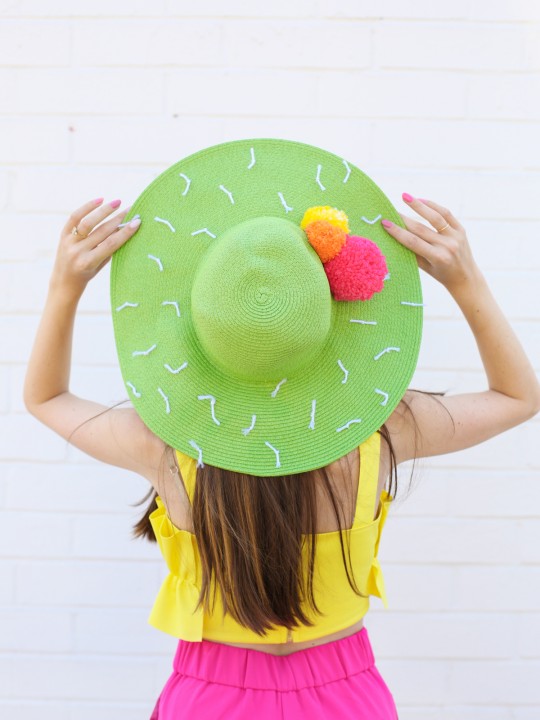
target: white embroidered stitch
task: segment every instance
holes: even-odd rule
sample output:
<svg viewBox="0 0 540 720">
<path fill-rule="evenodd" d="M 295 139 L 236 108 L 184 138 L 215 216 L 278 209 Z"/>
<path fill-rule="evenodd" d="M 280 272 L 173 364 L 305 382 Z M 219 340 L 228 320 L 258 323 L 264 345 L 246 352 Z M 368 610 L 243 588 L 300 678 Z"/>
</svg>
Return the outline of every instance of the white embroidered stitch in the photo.
<svg viewBox="0 0 540 720">
<path fill-rule="evenodd" d="M 168 364 L 164 364 L 164 368 L 168 370 L 169 372 L 173 374 L 177 374 L 186 367 L 188 366 L 188 362 L 187 361 L 182 364 L 182 365 L 175 369 L 174 369 Z"/>
<path fill-rule="evenodd" d="M 282 204 L 285 209 L 286 213 L 287 213 L 293 210 L 293 208 L 289 206 L 288 205 L 285 200 L 283 195 L 282 192 L 278 192 L 278 195 Z"/>
<path fill-rule="evenodd" d="M 357 319 L 350 319 L 350 322 L 362 324 L 373 325 L 377 325 L 377 322 L 375 321 L 369 321 Z"/>
<path fill-rule="evenodd" d="M 189 440 L 189 444 L 199 453 L 197 463 L 197 467 L 204 467 L 204 465 L 202 461 L 202 449 L 196 444 L 194 440 Z"/>
<path fill-rule="evenodd" d="M 387 273 L 383 279 L 383 281 L 389 280 L 391 276 L 390 273 Z"/>
<path fill-rule="evenodd" d="M 251 426 L 248 428 L 246 428 L 242 429 L 242 433 L 246 436 L 254 428 L 256 419 L 256 416 L 255 413 L 252 417 Z"/>
<path fill-rule="evenodd" d="M 279 451 L 270 444 L 269 442 L 265 441 L 265 445 L 266 445 L 273 450 L 276 456 L 276 467 L 278 468 L 281 466 L 279 456 Z"/>
<path fill-rule="evenodd" d="M 125 302 L 125 303 L 118 307 L 116 309 L 117 312 L 127 307 L 138 307 L 139 304 L 137 303 Z"/>
<path fill-rule="evenodd" d="M 336 432 L 340 432 L 345 429 L 348 429 L 350 425 L 355 423 L 359 423 L 363 420 L 359 419 L 355 419 L 351 420 L 345 425 L 341 427 L 336 429 Z"/>
<path fill-rule="evenodd" d="M 345 183 L 348 181 L 351 171 L 351 170 L 346 160 L 343 159 L 342 161 L 344 164 L 347 170 L 347 173 L 344 179 L 343 178 L 343 183 Z"/>
<path fill-rule="evenodd" d="M 280 381 L 274 390 L 271 394 L 272 397 L 275 397 L 280 388 L 282 384 L 286 382 L 287 380 L 285 377 L 284 379 Z"/>
<path fill-rule="evenodd" d="M 232 204 L 234 204 L 234 200 L 231 192 L 226 189 L 223 185 L 220 185 L 219 188 L 227 194 Z"/>
<path fill-rule="evenodd" d="M 155 256 L 148 254 L 147 258 L 154 260 L 158 265 L 161 272 L 163 271 L 163 266 L 161 260 Z"/>
<path fill-rule="evenodd" d="M 142 351 L 136 351 L 132 352 L 132 357 L 138 356 L 141 355 L 147 355 L 154 350 L 157 346 L 157 344 L 153 344 L 148 350 Z"/>
<path fill-rule="evenodd" d="M 125 222 L 118 225 L 117 228 L 118 229 L 126 226 L 131 222 L 136 219 L 139 219 L 141 215 L 137 214 L 130 220 Z"/>
<path fill-rule="evenodd" d="M 375 389 L 375 392 L 383 396 L 384 396 L 384 400 L 380 403 L 384 407 L 387 403 L 389 395 L 385 392 L 381 390 L 377 389 Z"/>
<path fill-rule="evenodd" d="M 396 351 L 399 352 L 401 348 L 393 347 L 390 347 L 386 348 L 378 354 L 379 355 L 374 356 L 374 360 L 378 360 L 381 356 L 388 352 L 392 351 Z"/>
<path fill-rule="evenodd" d="M 345 384 L 347 381 L 349 372 L 343 365 L 340 359 L 339 361 L 339 358 L 337 362 L 339 366 L 345 374 L 345 376 L 343 380 L 342 379 L 342 384 Z"/>
<path fill-rule="evenodd" d="M 312 402 L 311 419 L 309 426 L 309 429 L 315 429 L 315 414 L 316 404 L 316 400 L 315 398 Z"/>
<path fill-rule="evenodd" d="M 215 416 L 214 410 L 215 406 L 216 399 L 214 396 L 210 395 L 199 395 L 198 398 L 200 400 L 204 400 L 209 399 L 211 402 L 211 413 L 213 421 L 218 425 L 222 424 L 220 422 Z"/>
<path fill-rule="evenodd" d="M 250 148 L 251 156 L 251 162 L 247 169 L 251 169 L 255 164 L 256 160 L 255 161 L 254 147 Z"/>
<path fill-rule="evenodd" d="M 169 400 L 161 388 L 158 387 L 157 390 L 164 400 L 165 401 L 166 409 L 166 413 L 170 415 L 170 409 Z"/>
<path fill-rule="evenodd" d="M 156 216 L 154 219 L 156 221 L 164 224 L 168 226 L 172 232 L 176 232 L 175 229 L 170 222 L 164 219 L 160 218 Z"/>
<path fill-rule="evenodd" d="M 210 237 L 215 238 L 216 238 L 216 235 L 209 231 L 208 228 L 205 228 L 198 230 L 191 233 L 192 237 L 201 233 L 205 233 L 209 235 Z"/>
<path fill-rule="evenodd" d="M 126 384 L 132 391 L 135 397 L 139 398 L 141 397 L 141 393 L 138 392 L 133 384 L 134 383 L 128 382 Z"/>
<path fill-rule="evenodd" d="M 189 189 L 191 182 L 190 178 L 189 178 L 183 173 L 179 173 L 179 177 L 182 177 L 186 182 L 186 187 L 182 193 L 182 197 L 186 195 Z"/>
<path fill-rule="evenodd" d="M 372 220 L 367 219 L 364 215 L 360 218 L 365 222 L 369 224 L 373 224 L 379 220 L 382 216 L 380 213 L 379 215 Z"/>
<path fill-rule="evenodd" d="M 417 303 L 405 301 L 401 301 L 401 304 L 406 305 L 418 307 L 423 307 L 426 306 L 422 303 Z"/>
<path fill-rule="evenodd" d="M 320 180 L 320 174 L 322 169 L 322 165 L 320 163 L 317 167 L 317 172 L 316 181 L 319 186 L 323 192 L 326 188 L 325 187 Z"/>
<path fill-rule="evenodd" d="M 179 307 L 177 301 L 164 301 L 160 304 L 162 304 L 162 306 L 171 305 L 175 307 L 176 313 L 179 318 L 181 315 Z"/>
</svg>

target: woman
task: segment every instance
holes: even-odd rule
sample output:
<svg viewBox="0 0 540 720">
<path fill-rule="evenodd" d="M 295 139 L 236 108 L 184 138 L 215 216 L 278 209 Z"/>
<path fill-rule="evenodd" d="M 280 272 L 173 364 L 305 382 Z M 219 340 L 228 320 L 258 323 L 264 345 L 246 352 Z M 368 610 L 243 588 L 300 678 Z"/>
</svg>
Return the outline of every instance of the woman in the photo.
<svg viewBox="0 0 540 720">
<path fill-rule="evenodd" d="M 392 694 L 378 672 L 363 620 L 371 594 L 387 600 L 377 552 L 399 464 L 411 459 L 453 452 L 478 444 L 533 417 L 540 408 L 540 385 L 519 341 L 495 301 L 471 252 L 464 228 L 446 207 L 403 193 L 403 199 L 419 219 L 398 214 L 374 183 L 355 167 L 318 148 L 279 140 L 250 140 L 216 145 L 171 167 L 147 188 L 132 208 L 143 218 L 126 222 L 128 210 L 112 215 L 121 202 L 90 201 L 72 213 L 62 232 L 44 311 L 28 367 L 24 393 L 26 407 L 34 416 L 89 455 L 147 477 L 155 494 L 135 533 L 157 541 L 170 570 L 150 615 L 152 625 L 180 639 L 172 670 L 151 718 L 364 718 L 385 720 L 398 717 Z M 475 337 L 490 389 L 447 397 L 406 389 L 417 360 L 421 329 L 421 302 L 418 267 L 443 284 L 460 308 Z M 111 294 L 120 367 L 135 408 L 112 410 L 69 392 L 72 331 L 78 301 L 86 285 L 113 255 Z M 316 202 L 330 192 L 335 208 Z"/>
</svg>

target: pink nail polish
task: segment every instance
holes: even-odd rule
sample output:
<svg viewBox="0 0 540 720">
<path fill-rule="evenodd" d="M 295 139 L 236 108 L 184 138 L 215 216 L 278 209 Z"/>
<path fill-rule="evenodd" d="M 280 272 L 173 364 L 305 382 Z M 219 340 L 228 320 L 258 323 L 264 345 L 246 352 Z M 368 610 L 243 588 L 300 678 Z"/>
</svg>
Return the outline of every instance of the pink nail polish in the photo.
<svg viewBox="0 0 540 720">
<path fill-rule="evenodd" d="M 385 219 L 384 218 L 381 222 L 384 227 L 388 228 L 392 226 L 393 224 L 393 223 Z"/>
<path fill-rule="evenodd" d="M 98 198 L 97 197 L 94 201 L 93 200 L 94 204 L 98 205 L 103 202 L 104 198 L 102 197 Z"/>
<path fill-rule="evenodd" d="M 407 202 L 412 202 L 414 199 L 414 197 L 407 193 L 403 193 L 402 196 L 403 200 Z"/>
<path fill-rule="evenodd" d="M 121 200 L 119 199 L 115 200 L 110 202 L 110 206 L 113 208 L 117 208 L 121 204 Z"/>
<path fill-rule="evenodd" d="M 427 204 L 428 201 L 426 199 L 418 198 L 419 200 L 425 204 Z"/>
</svg>

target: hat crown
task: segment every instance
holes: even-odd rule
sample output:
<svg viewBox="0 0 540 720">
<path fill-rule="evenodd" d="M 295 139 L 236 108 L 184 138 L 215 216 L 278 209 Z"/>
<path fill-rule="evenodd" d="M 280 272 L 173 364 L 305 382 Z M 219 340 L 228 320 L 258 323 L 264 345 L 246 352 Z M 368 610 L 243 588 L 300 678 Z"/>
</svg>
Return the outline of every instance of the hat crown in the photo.
<svg viewBox="0 0 540 720">
<path fill-rule="evenodd" d="M 231 375 L 248 382 L 273 382 L 298 371 L 313 361 L 324 345 L 331 329 L 332 311 L 331 294 L 326 275 L 316 252 L 311 248 L 303 231 L 290 221 L 272 216 L 264 216 L 251 219 L 230 227 L 214 241 L 198 267 L 191 291 L 191 313 L 194 329 L 204 352 L 216 367 Z"/>
</svg>

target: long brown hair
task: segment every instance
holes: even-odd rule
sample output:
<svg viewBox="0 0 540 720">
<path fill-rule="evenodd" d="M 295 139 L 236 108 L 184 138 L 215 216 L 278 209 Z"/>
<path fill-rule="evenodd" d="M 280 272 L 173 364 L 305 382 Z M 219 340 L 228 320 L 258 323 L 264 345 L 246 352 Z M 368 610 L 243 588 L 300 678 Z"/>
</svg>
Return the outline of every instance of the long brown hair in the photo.
<svg viewBox="0 0 540 720">
<path fill-rule="evenodd" d="M 344 504 L 339 502 L 326 467 L 294 475 L 259 477 L 206 465 L 197 469 L 195 490 L 192 506 L 192 521 L 201 561 L 202 583 L 198 604 L 211 613 L 219 589 L 224 610 L 242 625 L 262 636 L 275 626 L 296 627 L 300 624 L 313 625 L 304 612 L 303 604 L 306 600 L 313 611 L 320 614 L 313 592 L 317 518 L 317 478 L 329 499 L 337 521 L 343 562 L 349 583 L 356 594 L 365 597 L 357 587 L 351 565 L 350 536 L 347 530 L 347 556 L 343 539 Z M 133 536 L 156 541 L 148 516 L 157 508 L 156 492 L 153 488 L 136 505 L 142 504 L 152 495 L 143 517 L 133 526 Z M 390 457 L 389 495 L 394 499 L 397 491 L 397 468 L 395 455 L 388 429 L 383 425 L 378 432 L 387 444 Z M 417 425 L 407 401 L 401 400 L 413 419 L 415 430 L 415 455 L 411 472 L 412 480 L 417 446 Z M 306 574 L 302 554 L 305 543 L 308 563 Z M 433 397 L 446 393 L 417 391 Z"/>
</svg>

